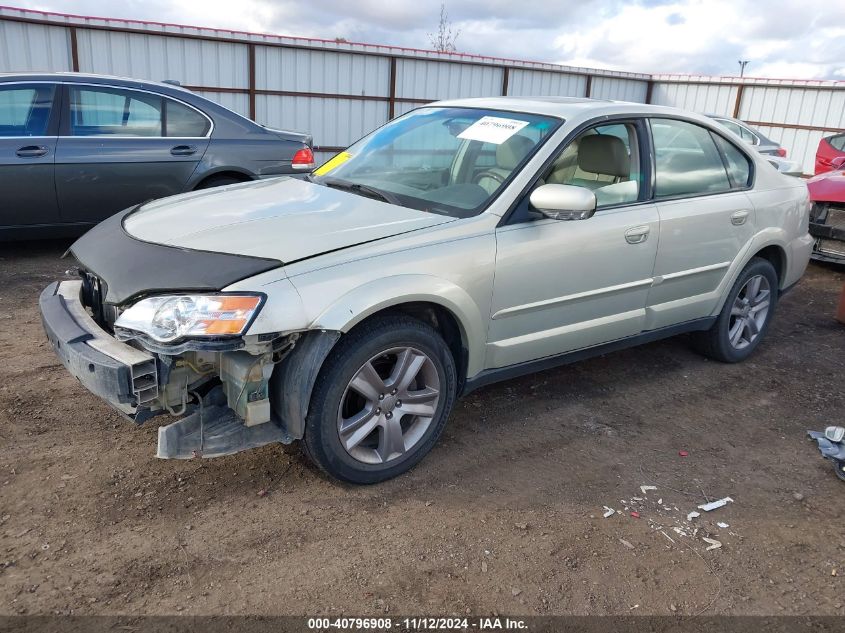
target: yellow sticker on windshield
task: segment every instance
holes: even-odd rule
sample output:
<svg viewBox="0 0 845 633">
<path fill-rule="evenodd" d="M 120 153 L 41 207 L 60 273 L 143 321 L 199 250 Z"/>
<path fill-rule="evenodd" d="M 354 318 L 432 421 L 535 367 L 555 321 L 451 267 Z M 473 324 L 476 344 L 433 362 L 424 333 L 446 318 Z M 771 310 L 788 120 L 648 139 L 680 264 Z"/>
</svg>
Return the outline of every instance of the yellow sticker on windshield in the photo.
<svg viewBox="0 0 845 633">
<path fill-rule="evenodd" d="M 348 152 L 341 152 L 329 160 L 318 168 L 314 170 L 313 174 L 319 176 L 325 175 L 350 159 L 353 155 Z"/>
</svg>

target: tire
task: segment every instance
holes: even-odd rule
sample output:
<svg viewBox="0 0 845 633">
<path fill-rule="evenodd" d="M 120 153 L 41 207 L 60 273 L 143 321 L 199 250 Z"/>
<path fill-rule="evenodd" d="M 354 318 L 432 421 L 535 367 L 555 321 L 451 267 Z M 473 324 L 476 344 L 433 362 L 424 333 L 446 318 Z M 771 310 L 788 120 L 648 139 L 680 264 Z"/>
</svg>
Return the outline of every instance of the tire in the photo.
<svg viewBox="0 0 845 633">
<path fill-rule="evenodd" d="M 341 338 L 321 368 L 312 393 L 303 441 L 304 452 L 323 471 L 337 480 L 357 484 L 373 484 L 392 478 L 409 470 L 428 453 L 441 435 L 456 398 L 457 380 L 454 360 L 448 347 L 438 332 L 423 322 L 406 316 L 375 317 L 363 323 Z"/>
<path fill-rule="evenodd" d="M 200 182 L 195 188 L 195 190 L 202 190 L 240 183 L 247 182 L 247 179 L 226 175 L 222 175 L 218 176 L 211 176 Z"/>
<path fill-rule="evenodd" d="M 748 264 L 736 280 L 714 325 L 707 331 L 695 333 L 693 337 L 694 347 L 705 356 L 726 363 L 735 363 L 743 361 L 751 355 L 767 333 L 776 308 L 779 290 L 777 273 L 770 262 L 761 258 L 754 258 Z M 751 280 L 760 285 L 754 296 L 748 294 L 755 291 Z M 767 286 L 768 293 L 767 299 L 761 297 Z"/>
</svg>

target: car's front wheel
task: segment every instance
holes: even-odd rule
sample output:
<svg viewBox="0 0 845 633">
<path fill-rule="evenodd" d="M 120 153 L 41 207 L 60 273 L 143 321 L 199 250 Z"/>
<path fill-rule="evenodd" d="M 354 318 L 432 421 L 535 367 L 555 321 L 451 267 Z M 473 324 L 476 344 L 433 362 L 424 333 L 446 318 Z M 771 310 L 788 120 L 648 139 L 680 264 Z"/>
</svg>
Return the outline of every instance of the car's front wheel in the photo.
<svg viewBox="0 0 845 633">
<path fill-rule="evenodd" d="M 361 484 L 376 483 L 396 476 L 410 469 L 428 453 L 441 434 L 455 399 L 457 382 L 455 364 L 449 349 L 438 332 L 423 322 L 404 316 L 374 318 L 358 326 L 340 340 L 321 370 L 313 391 L 306 423 L 304 446 L 306 454 L 329 475 L 343 481 Z"/>
<path fill-rule="evenodd" d="M 739 275 L 729 295 L 717 320 L 709 330 L 695 334 L 693 341 L 697 349 L 706 356 L 723 362 L 734 363 L 745 360 L 757 347 L 767 332 L 776 307 L 779 292 L 777 272 L 769 261 L 761 258 L 753 258 Z"/>
</svg>

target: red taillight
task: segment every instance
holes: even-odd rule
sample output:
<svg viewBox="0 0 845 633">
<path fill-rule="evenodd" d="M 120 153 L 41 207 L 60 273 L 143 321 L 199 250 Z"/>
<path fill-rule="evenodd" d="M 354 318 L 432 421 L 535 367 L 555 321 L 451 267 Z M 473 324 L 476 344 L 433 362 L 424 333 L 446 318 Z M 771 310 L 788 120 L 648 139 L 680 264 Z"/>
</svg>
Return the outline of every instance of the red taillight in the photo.
<svg viewBox="0 0 845 633">
<path fill-rule="evenodd" d="M 304 148 L 297 151 L 292 158 L 292 167 L 296 169 L 312 169 L 315 165 L 315 161 L 313 153 L 310 148 Z"/>
<path fill-rule="evenodd" d="M 784 148 L 780 147 L 777 150 L 777 155 L 780 157 L 785 158 L 787 154 L 786 150 Z"/>
</svg>

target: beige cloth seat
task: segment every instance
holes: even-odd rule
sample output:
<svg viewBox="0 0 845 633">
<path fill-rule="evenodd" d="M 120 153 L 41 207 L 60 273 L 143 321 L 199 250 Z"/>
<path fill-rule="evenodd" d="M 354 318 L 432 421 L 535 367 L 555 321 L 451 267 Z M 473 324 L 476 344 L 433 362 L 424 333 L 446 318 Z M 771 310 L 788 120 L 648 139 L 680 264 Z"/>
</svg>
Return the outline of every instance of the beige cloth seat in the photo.
<svg viewBox="0 0 845 633">
<path fill-rule="evenodd" d="M 546 182 L 560 184 L 566 184 L 585 187 L 593 190 L 630 179 L 630 158 L 626 147 L 622 140 L 615 136 L 603 134 L 593 134 L 580 137 L 573 152 L 565 152 L 555 166 Z"/>
<path fill-rule="evenodd" d="M 477 184 L 490 194 L 496 191 L 503 181 L 507 179 L 513 171 L 531 150 L 534 146 L 534 142 L 527 137 L 516 134 L 496 147 L 495 157 L 496 165 L 484 171 L 477 180 Z"/>
</svg>

